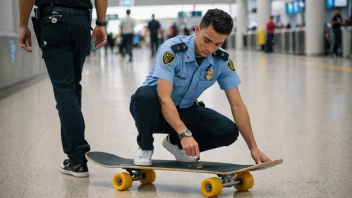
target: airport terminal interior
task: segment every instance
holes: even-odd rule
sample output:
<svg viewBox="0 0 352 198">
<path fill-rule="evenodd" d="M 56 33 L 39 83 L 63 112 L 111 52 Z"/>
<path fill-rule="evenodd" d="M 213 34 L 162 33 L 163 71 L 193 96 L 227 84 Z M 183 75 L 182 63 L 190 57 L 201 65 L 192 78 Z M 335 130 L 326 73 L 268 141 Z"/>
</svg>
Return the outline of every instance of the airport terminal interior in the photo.
<svg viewBox="0 0 352 198">
<path fill-rule="evenodd" d="M 134 159 L 138 147 L 136 139 L 138 133 L 135 122 L 130 112 L 131 97 L 144 82 L 156 58 L 162 54 L 152 55 L 150 31 L 148 25 L 153 13 L 160 24 L 157 37 L 159 45 L 174 37 L 192 35 L 207 10 L 217 8 L 229 13 L 233 20 L 234 27 L 222 47 L 228 54 L 242 83 L 238 87 L 249 114 L 254 137 L 259 149 L 272 160 L 283 159 L 283 163 L 271 168 L 251 172 L 255 184 L 250 190 L 240 191 L 231 186 L 223 188 L 219 197 L 241 197 L 245 198 L 260 197 L 297 197 L 301 198 L 310 197 L 352 198 L 352 99 L 352 0 L 181 0 L 177 1 L 167 0 L 108 0 L 107 19 L 107 44 L 96 51 L 92 42 L 82 70 L 82 109 L 85 125 L 85 138 L 89 142 L 91 151 L 107 152 L 126 158 Z M 19 34 L 20 0 L 0 1 L 0 186 L 0 197 L 59 197 L 122 197 L 126 198 L 153 197 L 203 197 L 201 186 L 203 179 L 217 177 L 217 174 L 176 171 L 156 170 L 156 180 L 146 185 L 136 180 L 128 190 L 117 191 L 112 184 L 113 175 L 127 171 L 121 168 L 105 168 L 88 161 L 89 177 L 77 178 L 60 172 L 62 161 L 67 158 L 62 148 L 61 127 L 52 85 L 30 20 L 28 27 L 32 32 L 33 52 L 29 53 L 22 49 L 18 40 Z M 244 138 L 240 135 L 235 143 L 201 153 L 200 162 L 204 161 L 249 165 L 255 164 Z M 225 92 L 215 83 L 198 98 L 206 106 L 234 120 Z M 126 51 L 126 47 L 120 27 L 121 22 L 126 16 L 126 9 L 131 11 L 130 17 L 135 20 L 132 43 L 132 57 Z M 176 159 L 161 145 L 166 134 L 154 134 L 154 159 Z M 342 18 L 338 32 L 332 22 L 338 13 Z M 96 9 L 92 0 L 93 8 L 92 28 L 95 28 Z"/>
</svg>

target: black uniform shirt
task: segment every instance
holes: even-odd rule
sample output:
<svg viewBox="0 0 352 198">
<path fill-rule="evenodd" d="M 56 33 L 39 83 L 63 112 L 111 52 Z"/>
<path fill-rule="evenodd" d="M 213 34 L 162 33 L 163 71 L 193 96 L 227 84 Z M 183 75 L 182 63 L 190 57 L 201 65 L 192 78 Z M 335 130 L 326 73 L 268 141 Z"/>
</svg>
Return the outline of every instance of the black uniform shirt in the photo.
<svg viewBox="0 0 352 198">
<path fill-rule="evenodd" d="M 83 8 L 92 9 L 92 5 L 91 0 L 35 0 L 35 5 L 39 7 L 46 5 L 50 5 L 53 4 L 54 6 L 58 6 L 74 8 Z"/>
<path fill-rule="evenodd" d="M 332 28 L 339 28 L 342 26 L 340 25 L 344 22 L 342 20 L 342 16 L 339 14 L 335 15 L 334 15 L 332 19 L 332 21 L 336 22 L 340 22 L 341 24 L 334 24 L 333 23 Z"/>
<path fill-rule="evenodd" d="M 158 35 L 158 30 L 160 27 L 160 23 L 158 21 L 154 20 L 150 21 L 148 24 L 148 28 L 150 29 L 150 33 L 151 37 L 157 37 Z"/>
</svg>

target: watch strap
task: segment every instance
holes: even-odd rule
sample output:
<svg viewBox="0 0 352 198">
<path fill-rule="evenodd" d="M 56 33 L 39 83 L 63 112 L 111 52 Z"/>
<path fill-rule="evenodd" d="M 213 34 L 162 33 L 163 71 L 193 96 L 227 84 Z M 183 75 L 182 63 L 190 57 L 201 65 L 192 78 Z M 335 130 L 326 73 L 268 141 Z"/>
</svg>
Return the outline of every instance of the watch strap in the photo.
<svg viewBox="0 0 352 198">
<path fill-rule="evenodd" d="M 102 26 L 106 26 L 107 22 L 102 22 L 96 21 L 96 25 Z"/>
</svg>

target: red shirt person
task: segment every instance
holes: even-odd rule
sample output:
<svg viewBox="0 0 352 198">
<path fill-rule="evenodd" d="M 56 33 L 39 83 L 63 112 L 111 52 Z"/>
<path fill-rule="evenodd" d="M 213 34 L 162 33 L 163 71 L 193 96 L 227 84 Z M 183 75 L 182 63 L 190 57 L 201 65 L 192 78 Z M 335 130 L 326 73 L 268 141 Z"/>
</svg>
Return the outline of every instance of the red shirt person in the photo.
<svg viewBox="0 0 352 198">
<path fill-rule="evenodd" d="M 271 16 L 267 24 L 267 39 L 266 48 L 266 52 L 273 52 L 273 46 L 272 48 L 273 44 L 275 28 L 275 23 L 273 22 L 273 18 L 275 17 Z"/>
</svg>

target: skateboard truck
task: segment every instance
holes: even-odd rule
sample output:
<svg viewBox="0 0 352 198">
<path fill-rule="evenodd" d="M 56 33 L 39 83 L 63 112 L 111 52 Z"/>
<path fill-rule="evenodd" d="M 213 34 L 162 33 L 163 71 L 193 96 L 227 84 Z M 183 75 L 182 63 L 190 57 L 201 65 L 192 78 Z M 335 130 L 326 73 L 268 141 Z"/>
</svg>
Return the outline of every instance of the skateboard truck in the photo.
<svg viewBox="0 0 352 198">
<path fill-rule="evenodd" d="M 132 177 L 132 181 L 137 181 L 141 179 L 145 176 L 143 170 L 144 169 L 125 169 Z"/>
<path fill-rule="evenodd" d="M 233 187 L 235 185 L 241 185 L 242 181 L 241 183 L 241 180 L 235 180 L 233 175 L 218 175 L 219 179 L 221 180 L 223 188 L 224 187 Z"/>
</svg>

